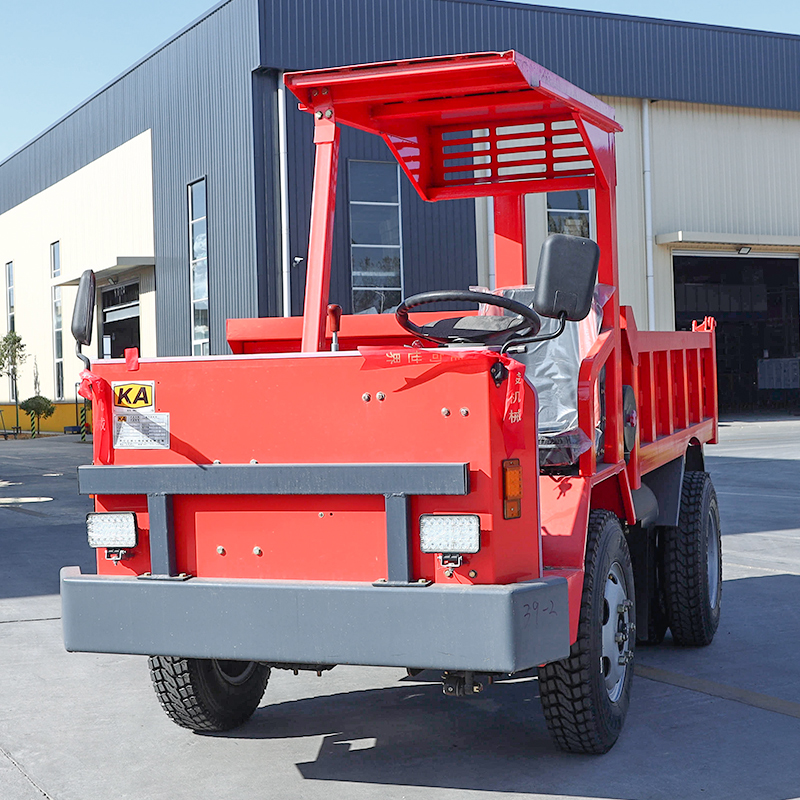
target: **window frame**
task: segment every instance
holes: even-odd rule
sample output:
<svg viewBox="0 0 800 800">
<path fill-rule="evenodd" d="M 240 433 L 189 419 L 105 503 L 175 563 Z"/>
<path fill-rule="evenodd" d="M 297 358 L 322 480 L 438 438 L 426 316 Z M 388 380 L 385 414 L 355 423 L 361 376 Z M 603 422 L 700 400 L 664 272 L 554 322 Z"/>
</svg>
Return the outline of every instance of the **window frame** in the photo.
<svg viewBox="0 0 800 800">
<path fill-rule="evenodd" d="M 208 226 L 208 187 L 207 176 L 203 176 L 187 184 L 187 224 L 189 269 L 190 347 L 191 355 L 201 357 L 210 355 L 210 302 L 209 279 Z M 208 317 L 208 332 L 205 338 L 195 339 L 195 316 L 196 306 L 205 300 Z M 205 222 L 206 236 L 206 247 L 205 256 L 201 258 L 194 258 L 194 225 L 200 222 Z M 206 284 L 205 298 L 195 299 L 195 283 L 194 276 L 196 266 L 201 262 L 205 263 Z M 194 217 L 192 189 L 199 184 L 203 184 L 204 207 L 205 215 Z"/>
<path fill-rule="evenodd" d="M 587 238 L 594 240 L 596 236 L 595 225 L 594 221 L 595 215 L 594 189 L 569 189 L 567 190 L 554 191 L 545 193 L 545 207 L 546 215 L 545 219 L 546 235 L 550 235 L 556 231 L 550 231 L 550 213 L 571 214 L 574 216 L 581 215 L 585 215 L 588 222 L 588 234 Z M 587 192 L 587 209 L 575 209 L 555 207 L 550 208 L 550 195 L 568 193 L 571 192 Z"/>
<path fill-rule="evenodd" d="M 15 311 L 14 288 L 14 261 L 5 262 L 6 305 L 7 303 L 7 326 L 8 332 L 15 331 Z M 13 374 L 9 376 L 9 394 L 11 402 L 16 402 L 16 386 Z"/>
<path fill-rule="evenodd" d="M 371 207 L 393 207 L 397 209 L 398 234 L 398 245 L 375 243 L 370 244 L 362 243 L 353 243 L 351 234 L 349 243 L 350 279 L 350 297 L 352 313 L 362 313 L 355 310 L 355 292 L 360 291 L 399 291 L 401 303 L 405 295 L 405 284 L 403 242 L 402 186 L 399 163 L 393 161 L 383 161 L 371 159 L 348 159 L 348 230 L 352 232 L 352 206 Z M 399 281 L 397 286 L 372 286 L 356 285 L 353 252 L 360 248 L 379 248 L 397 250 L 399 257 Z M 351 165 L 356 163 L 363 164 L 377 164 L 394 167 L 397 189 L 397 202 L 352 200 L 352 174 Z"/>
<path fill-rule="evenodd" d="M 50 244 L 50 268 L 51 278 L 56 278 L 61 276 L 61 265 L 60 240 L 56 240 Z"/>
<path fill-rule="evenodd" d="M 54 386 L 54 400 L 64 400 L 63 319 L 63 302 L 61 286 L 52 286 L 51 291 L 51 305 L 53 340 Z M 57 355 L 60 349 L 61 356 Z M 56 315 L 57 307 L 59 313 Z"/>
</svg>

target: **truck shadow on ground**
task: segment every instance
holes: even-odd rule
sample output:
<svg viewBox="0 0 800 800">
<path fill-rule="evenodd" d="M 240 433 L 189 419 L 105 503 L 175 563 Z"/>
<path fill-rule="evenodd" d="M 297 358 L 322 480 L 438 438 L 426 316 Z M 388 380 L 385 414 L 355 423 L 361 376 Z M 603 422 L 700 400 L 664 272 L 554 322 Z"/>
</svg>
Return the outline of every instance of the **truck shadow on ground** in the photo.
<svg viewBox="0 0 800 800">
<path fill-rule="evenodd" d="M 703 798 L 782 800 L 798 796 L 800 765 L 796 758 L 796 743 L 800 738 L 800 719 L 708 694 L 637 677 L 626 727 L 616 746 L 604 757 L 559 753 L 549 738 L 538 698 L 538 683 L 533 674 L 497 682 L 475 698 L 456 700 L 442 696 L 436 673 L 425 672 L 414 681 L 403 679 L 397 687 L 346 692 L 334 694 L 263 706 L 246 725 L 229 737 L 276 740 L 299 737 L 322 737 L 315 760 L 297 764 L 298 771 L 309 780 L 564 796 L 669 800 Z M 790 704 L 799 702 L 800 668 L 791 631 L 800 630 L 800 577 L 789 575 L 731 581 L 725 584 L 723 623 L 712 646 L 701 649 L 677 648 L 668 639 L 661 647 L 639 649 L 638 662 L 781 698 Z M 777 628 L 763 625 L 764 614 L 781 618 Z"/>
</svg>

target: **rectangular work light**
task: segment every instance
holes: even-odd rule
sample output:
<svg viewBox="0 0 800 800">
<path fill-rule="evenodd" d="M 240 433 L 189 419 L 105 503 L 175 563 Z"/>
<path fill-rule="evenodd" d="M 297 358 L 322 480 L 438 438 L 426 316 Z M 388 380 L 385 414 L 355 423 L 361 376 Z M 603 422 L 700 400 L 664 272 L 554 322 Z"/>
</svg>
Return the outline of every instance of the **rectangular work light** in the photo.
<svg viewBox="0 0 800 800">
<path fill-rule="evenodd" d="M 131 512 L 115 512 L 111 513 L 88 513 L 86 521 L 89 546 L 94 548 L 129 549 L 136 547 L 138 540 L 138 532 L 135 513 Z"/>
<path fill-rule="evenodd" d="M 420 546 L 423 553 L 477 553 L 480 548 L 480 518 L 476 515 L 420 515 Z"/>
</svg>

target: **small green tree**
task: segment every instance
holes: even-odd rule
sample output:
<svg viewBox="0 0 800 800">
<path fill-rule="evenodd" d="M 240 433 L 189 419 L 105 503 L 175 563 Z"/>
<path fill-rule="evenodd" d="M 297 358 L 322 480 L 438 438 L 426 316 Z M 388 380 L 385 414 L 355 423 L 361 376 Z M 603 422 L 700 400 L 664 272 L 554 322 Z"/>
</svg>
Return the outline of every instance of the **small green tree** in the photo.
<svg viewBox="0 0 800 800">
<path fill-rule="evenodd" d="M 10 375 L 16 409 L 16 430 L 19 430 L 19 403 L 17 387 L 17 380 L 19 367 L 28 357 L 20 336 L 12 329 L 0 341 L 0 374 Z"/>
<path fill-rule="evenodd" d="M 50 400 L 40 395 L 36 395 L 19 404 L 19 408 L 36 418 L 36 433 L 39 433 L 41 418 L 48 418 L 53 415 L 55 411 L 55 407 Z"/>
</svg>

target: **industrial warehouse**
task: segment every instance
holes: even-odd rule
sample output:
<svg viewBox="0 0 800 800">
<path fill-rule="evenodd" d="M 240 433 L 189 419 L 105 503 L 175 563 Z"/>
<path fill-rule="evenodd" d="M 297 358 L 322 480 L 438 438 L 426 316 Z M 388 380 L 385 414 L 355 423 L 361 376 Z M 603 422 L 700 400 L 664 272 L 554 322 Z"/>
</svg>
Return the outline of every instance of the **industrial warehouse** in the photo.
<svg viewBox="0 0 800 800">
<path fill-rule="evenodd" d="M 313 165 L 313 121 L 284 90 L 283 72 L 465 52 L 516 50 L 612 105 L 623 130 L 617 137 L 620 303 L 632 306 L 642 329 L 685 329 L 708 314 L 717 318 L 720 406 L 725 411 L 796 405 L 800 391 L 800 298 L 797 293 L 800 244 L 800 37 L 483 0 L 225 0 L 169 40 L 0 164 L 0 264 L 3 268 L 0 320 L 20 334 L 31 358 L 22 366 L 16 391 L 21 400 L 39 390 L 60 405 L 52 426 L 72 425 L 78 362 L 67 326 L 80 273 L 91 268 L 98 278 L 94 358 L 118 358 L 131 346 L 146 356 L 227 355 L 226 319 L 299 314 L 303 305 Z M 482 198 L 430 204 L 419 198 L 380 139 L 343 127 L 330 296 L 347 313 L 387 312 L 409 295 L 430 289 L 494 285 L 492 199 Z M 594 236 L 594 200 L 590 190 L 527 196 L 525 239 L 530 279 L 548 232 Z M 13 386 L 0 381 L 0 406 L 13 401 Z"/>
</svg>

